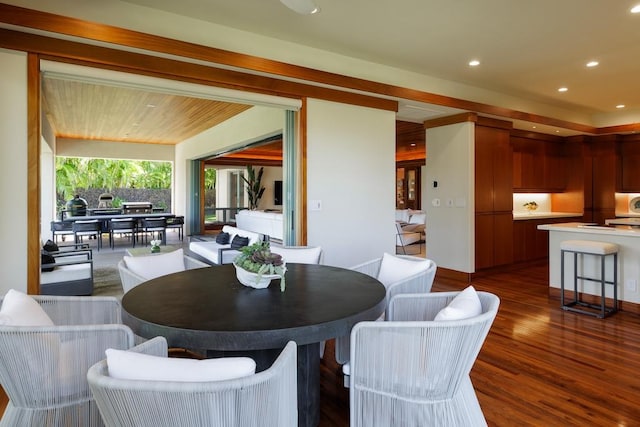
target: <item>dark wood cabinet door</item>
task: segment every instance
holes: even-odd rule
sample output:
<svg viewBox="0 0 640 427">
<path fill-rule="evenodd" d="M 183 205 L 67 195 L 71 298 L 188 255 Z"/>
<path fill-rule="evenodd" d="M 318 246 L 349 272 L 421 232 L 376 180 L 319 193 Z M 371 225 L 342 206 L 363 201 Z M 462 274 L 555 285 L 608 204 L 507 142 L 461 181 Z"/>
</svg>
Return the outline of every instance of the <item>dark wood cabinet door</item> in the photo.
<svg viewBox="0 0 640 427">
<path fill-rule="evenodd" d="M 475 270 L 477 270 L 494 266 L 494 244 L 495 240 L 494 235 L 494 223 L 493 214 L 489 213 L 480 213 L 475 215 Z"/>
<path fill-rule="evenodd" d="M 620 143 L 620 150 L 621 186 L 621 191 L 626 192 L 640 192 L 640 140 L 626 140 Z"/>
</svg>

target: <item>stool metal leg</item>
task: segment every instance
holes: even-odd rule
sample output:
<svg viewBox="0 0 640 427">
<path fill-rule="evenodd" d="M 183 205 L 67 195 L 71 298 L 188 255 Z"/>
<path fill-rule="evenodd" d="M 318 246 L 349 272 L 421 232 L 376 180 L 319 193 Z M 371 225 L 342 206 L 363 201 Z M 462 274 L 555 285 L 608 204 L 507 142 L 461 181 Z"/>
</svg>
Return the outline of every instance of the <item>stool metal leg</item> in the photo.
<svg viewBox="0 0 640 427">
<path fill-rule="evenodd" d="M 605 261 L 606 257 L 605 256 L 601 256 L 601 290 L 601 317 L 604 318 L 605 316 L 605 308 L 606 310 L 605 303 L 606 295 L 605 282 L 606 278 L 605 277 Z"/>
</svg>

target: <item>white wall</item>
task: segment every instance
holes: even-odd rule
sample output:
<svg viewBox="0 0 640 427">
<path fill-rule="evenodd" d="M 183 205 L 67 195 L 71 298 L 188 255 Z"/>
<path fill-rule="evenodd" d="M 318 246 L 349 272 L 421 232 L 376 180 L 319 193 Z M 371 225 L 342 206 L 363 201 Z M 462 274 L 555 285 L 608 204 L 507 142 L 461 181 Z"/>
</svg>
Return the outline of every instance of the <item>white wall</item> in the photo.
<svg viewBox="0 0 640 427">
<path fill-rule="evenodd" d="M 0 294 L 4 294 L 8 289 L 13 288 L 26 292 L 27 288 L 27 199 L 29 196 L 27 182 L 27 54 L 0 49 L 0 67 L 2 74 L 0 81 L 0 172 L 0 199 L 4 208 L 5 216 L 0 223 L 0 237 L 4 243 L 0 245 Z"/>
<path fill-rule="evenodd" d="M 368 108 L 310 99 L 307 104 L 307 146 L 308 244 L 322 246 L 324 251 L 324 264 L 347 267 L 381 256 L 384 252 L 395 253 L 395 113 Z M 321 210 L 313 210 L 313 200 L 321 202 Z"/>
<path fill-rule="evenodd" d="M 188 195 L 199 189 L 192 189 L 189 177 L 191 172 L 190 167 L 190 160 L 202 158 L 225 149 L 233 148 L 242 146 L 249 142 L 254 142 L 269 136 L 275 135 L 281 132 L 284 126 L 285 114 L 283 109 L 259 106 L 255 106 L 219 125 L 189 139 L 175 146 L 175 197 L 176 213 L 187 217 L 191 215 Z M 188 236 L 190 232 L 188 224 L 185 224 L 185 232 Z"/>
<path fill-rule="evenodd" d="M 470 122 L 462 123 L 427 129 L 426 134 L 427 153 L 426 168 L 423 183 L 423 196 L 422 205 L 427 214 L 426 240 L 427 244 L 427 257 L 435 261 L 439 267 L 465 272 L 474 272 L 474 124 Z M 440 206 L 433 206 L 436 199 L 440 201 Z M 453 206 L 448 206 L 448 201 L 452 201 Z M 434 180 L 439 184 L 434 188 Z"/>
</svg>

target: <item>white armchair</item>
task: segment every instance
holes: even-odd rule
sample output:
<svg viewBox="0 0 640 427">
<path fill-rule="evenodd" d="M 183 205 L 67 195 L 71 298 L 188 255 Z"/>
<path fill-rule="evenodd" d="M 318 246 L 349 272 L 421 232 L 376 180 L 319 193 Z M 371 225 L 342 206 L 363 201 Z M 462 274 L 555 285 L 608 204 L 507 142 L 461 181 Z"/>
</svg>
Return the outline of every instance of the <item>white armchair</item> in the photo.
<svg viewBox="0 0 640 427">
<path fill-rule="evenodd" d="M 366 262 L 350 268 L 380 280 L 385 285 L 387 305 L 393 296 L 403 293 L 430 293 L 437 269 L 435 262 L 428 259 L 411 256 L 405 256 L 393 255 L 385 253 L 383 257 Z M 335 348 L 336 361 L 343 366 L 349 362 L 350 346 L 350 336 L 336 337 Z M 348 376 L 348 366 L 344 373 Z"/>
<path fill-rule="evenodd" d="M 281 246 L 271 245 L 270 249 L 272 253 L 280 254 L 287 263 L 319 264 L 322 256 L 322 247 L 296 246 Z"/>
<path fill-rule="evenodd" d="M 125 293 L 142 283 L 153 278 L 180 271 L 197 268 L 210 267 L 210 265 L 188 256 L 184 254 L 182 249 L 164 254 L 157 254 L 145 256 L 138 256 L 134 257 L 126 256 L 117 263 L 123 289 Z"/>
<path fill-rule="evenodd" d="M 500 298 L 490 293 L 478 292 L 481 305 L 481 314 L 462 320 L 434 321 L 436 314 L 457 296 L 459 292 L 440 292 L 427 294 L 403 294 L 392 298 L 389 308 L 389 322 L 361 322 L 353 328 L 351 337 L 350 414 L 350 425 L 354 427 L 423 426 L 467 426 L 487 426 L 469 375 L 498 310 Z"/>
<path fill-rule="evenodd" d="M 297 350 L 295 342 L 289 342 L 271 367 L 259 373 L 235 379 L 202 382 L 180 381 L 135 380 L 110 377 L 106 359 L 89 368 L 87 377 L 106 426 L 129 427 L 183 426 L 198 427 L 220 426 L 231 427 L 297 427 Z M 166 343 L 162 356 L 166 356 Z"/>
<path fill-rule="evenodd" d="M 119 301 L 113 297 L 29 296 L 12 290 L 3 297 L 0 317 L 0 382 L 10 399 L 0 425 L 5 426 L 28 426 L 39 427 L 48 425 L 101 427 L 103 423 L 90 391 L 86 378 L 86 373 L 90 366 L 103 359 L 106 348 L 128 349 L 134 345 L 134 334 L 129 328 L 121 323 L 121 309 Z"/>
</svg>

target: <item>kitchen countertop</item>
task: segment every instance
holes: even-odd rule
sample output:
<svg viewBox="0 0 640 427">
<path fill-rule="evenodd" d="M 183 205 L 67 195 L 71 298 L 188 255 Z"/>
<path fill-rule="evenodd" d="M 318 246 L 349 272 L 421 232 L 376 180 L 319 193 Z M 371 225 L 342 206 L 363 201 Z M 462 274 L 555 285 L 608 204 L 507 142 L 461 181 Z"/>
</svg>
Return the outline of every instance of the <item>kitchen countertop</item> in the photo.
<svg viewBox="0 0 640 427">
<path fill-rule="evenodd" d="M 570 222 L 568 223 L 546 224 L 539 225 L 537 228 L 540 230 L 572 232 L 590 234 L 612 235 L 623 237 L 640 237 L 640 228 L 628 226 L 611 226 L 599 225 L 592 223 Z"/>
<path fill-rule="evenodd" d="M 553 212 L 541 212 L 536 211 L 529 213 L 513 213 L 513 220 L 524 220 L 543 219 L 562 218 L 581 217 L 584 215 L 581 213 Z"/>
</svg>

